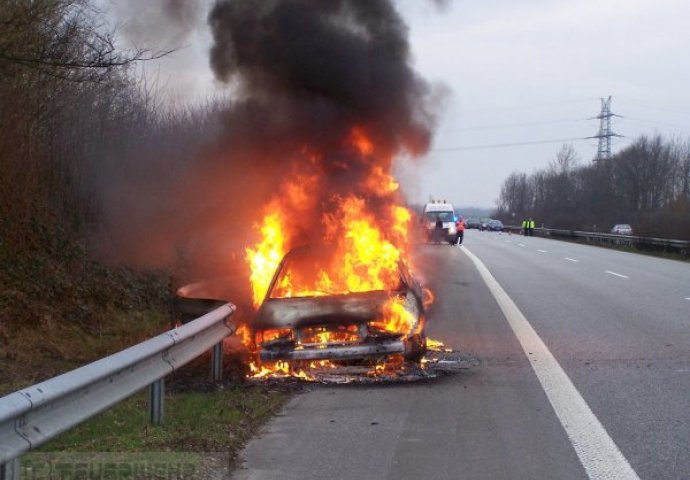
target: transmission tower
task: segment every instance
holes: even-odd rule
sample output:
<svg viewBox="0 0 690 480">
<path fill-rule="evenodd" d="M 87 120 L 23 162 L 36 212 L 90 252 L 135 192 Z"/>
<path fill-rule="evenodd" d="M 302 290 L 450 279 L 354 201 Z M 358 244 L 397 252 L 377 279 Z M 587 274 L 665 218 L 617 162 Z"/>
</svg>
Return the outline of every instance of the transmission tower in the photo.
<svg viewBox="0 0 690 480">
<path fill-rule="evenodd" d="M 611 118 L 615 116 L 619 117 L 621 116 L 611 112 L 611 104 L 612 98 L 610 95 L 607 99 L 601 98 L 601 110 L 598 116 L 591 118 L 600 120 L 600 125 L 598 135 L 586 138 L 593 139 L 598 139 L 598 149 L 595 161 L 597 163 L 603 160 L 607 160 L 611 158 L 611 138 L 616 137 L 623 137 L 611 131 Z"/>
</svg>

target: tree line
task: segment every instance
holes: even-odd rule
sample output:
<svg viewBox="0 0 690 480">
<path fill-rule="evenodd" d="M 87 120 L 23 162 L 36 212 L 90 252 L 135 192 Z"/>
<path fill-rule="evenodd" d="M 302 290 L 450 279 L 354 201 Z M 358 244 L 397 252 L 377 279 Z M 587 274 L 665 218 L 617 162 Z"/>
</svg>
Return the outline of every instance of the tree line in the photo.
<svg viewBox="0 0 690 480">
<path fill-rule="evenodd" d="M 690 239 L 690 142 L 673 139 L 666 139 L 659 135 L 649 136 L 643 135 L 608 159 L 603 159 L 582 165 L 572 145 L 564 145 L 547 167 L 529 174 L 517 171 L 510 174 L 503 182 L 497 204 L 496 216 L 509 223 L 517 223 L 530 215 L 538 225 L 555 228 L 608 232 L 615 223 L 632 224 L 635 235 Z"/>
<path fill-rule="evenodd" d="M 44 318 L 88 318 L 90 309 L 101 314 L 105 303 L 128 308 L 161 293 L 145 290 L 153 284 L 129 271 L 110 269 L 93 262 L 88 239 L 102 226 L 109 186 L 116 182 L 123 184 L 134 177 L 141 182 L 161 180 L 161 176 L 172 175 L 207 140 L 208 122 L 219 110 L 211 105 L 194 109 L 166 105 L 158 87 L 136 72 L 135 63 L 162 57 L 170 52 L 144 49 L 125 50 L 115 47 L 115 31 L 109 28 L 95 0 L 4 0 L 0 8 L 0 199 L 0 284 L 4 285 L 0 303 L 0 317 L 26 323 L 40 322 Z"/>
</svg>

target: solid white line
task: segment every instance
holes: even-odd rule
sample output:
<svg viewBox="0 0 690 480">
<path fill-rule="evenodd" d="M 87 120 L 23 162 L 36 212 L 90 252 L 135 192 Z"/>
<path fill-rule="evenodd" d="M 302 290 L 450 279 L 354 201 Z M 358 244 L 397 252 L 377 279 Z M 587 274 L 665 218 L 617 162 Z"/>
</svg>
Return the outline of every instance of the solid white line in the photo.
<svg viewBox="0 0 690 480">
<path fill-rule="evenodd" d="M 593 480 L 639 480 L 639 478 L 619 449 L 587 404 L 560 365 L 525 317 L 480 259 L 468 250 L 464 249 L 465 254 L 471 259 L 496 301 L 521 345 L 557 416 L 573 446 L 589 478 Z"/>
<path fill-rule="evenodd" d="M 548 253 L 548 251 L 540 249 L 536 250 L 541 253 Z"/>
<path fill-rule="evenodd" d="M 625 275 L 620 274 L 609 270 L 607 270 L 604 272 L 621 278 L 628 279 L 629 277 Z"/>
<path fill-rule="evenodd" d="M 564 259 L 571 262 L 576 263 L 578 262 L 578 260 L 568 257 L 564 257 Z"/>
</svg>

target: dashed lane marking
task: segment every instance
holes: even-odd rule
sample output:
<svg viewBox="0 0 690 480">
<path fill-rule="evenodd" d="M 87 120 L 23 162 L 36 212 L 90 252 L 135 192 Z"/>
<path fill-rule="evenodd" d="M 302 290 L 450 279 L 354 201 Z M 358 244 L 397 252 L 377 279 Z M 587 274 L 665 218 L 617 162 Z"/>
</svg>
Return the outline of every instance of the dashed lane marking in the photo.
<svg viewBox="0 0 690 480">
<path fill-rule="evenodd" d="M 541 253 L 548 253 L 548 251 L 540 249 L 536 250 Z"/>
<path fill-rule="evenodd" d="M 575 263 L 578 263 L 579 261 L 575 259 L 568 257 L 564 257 L 565 260 Z"/>
<path fill-rule="evenodd" d="M 618 273 L 608 270 L 606 270 L 605 273 L 615 276 L 620 278 L 627 279 L 630 277 L 619 273 Z"/>
<path fill-rule="evenodd" d="M 518 246 L 523 247 L 525 247 L 525 245 L 521 243 L 518 243 Z"/>
<path fill-rule="evenodd" d="M 465 253 L 472 261 L 497 302 L 519 342 L 586 472 L 590 480 L 639 480 L 638 476 L 580 394 L 551 352 L 513 301 L 492 275 L 482 261 L 466 248 Z"/>
</svg>

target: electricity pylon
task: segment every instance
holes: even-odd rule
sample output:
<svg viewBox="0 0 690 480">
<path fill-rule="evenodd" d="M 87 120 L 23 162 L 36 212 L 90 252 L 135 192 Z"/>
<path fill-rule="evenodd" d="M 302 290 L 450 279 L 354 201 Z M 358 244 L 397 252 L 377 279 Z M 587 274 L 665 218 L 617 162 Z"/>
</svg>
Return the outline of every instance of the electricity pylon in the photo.
<svg viewBox="0 0 690 480">
<path fill-rule="evenodd" d="M 621 116 L 611 112 L 611 104 L 612 98 L 610 95 L 607 99 L 601 98 L 601 110 L 599 115 L 590 119 L 600 119 L 600 126 L 598 134 L 591 137 L 586 137 L 589 139 L 598 139 L 598 149 L 595 161 L 597 163 L 603 160 L 607 160 L 611 158 L 611 138 L 616 137 L 623 137 L 611 131 L 611 118 L 615 116 L 619 117 Z"/>
</svg>

